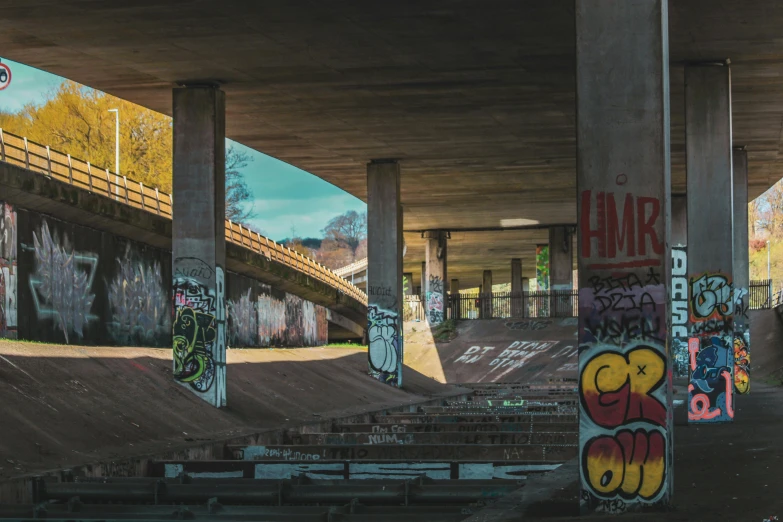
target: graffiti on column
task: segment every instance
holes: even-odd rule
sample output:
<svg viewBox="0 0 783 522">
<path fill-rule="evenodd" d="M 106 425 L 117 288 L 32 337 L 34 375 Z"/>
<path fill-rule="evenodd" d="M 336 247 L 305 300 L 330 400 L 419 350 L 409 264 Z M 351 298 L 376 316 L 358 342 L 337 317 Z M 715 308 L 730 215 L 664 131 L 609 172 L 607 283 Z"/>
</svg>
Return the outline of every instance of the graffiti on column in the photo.
<svg viewBox="0 0 783 522">
<path fill-rule="evenodd" d="M 92 287 L 98 263 L 98 256 L 92 253 L 78 253 L 71 247 L 67 237 L 63 236 L 62 240 L 51 234 L 48 224 L 45 220 L 33 238 L 36 267 L 35 271 L 29 279 L 29 284 L 38 320 L 51 320 L 54 327 L 62 332 L 66 343 L 70 342 L 71 334 L 75 334 L 79 338 L 84 338 L 84 328 L 98 317 L 90 312 L 96 295 L 92 293 Z"/>
<path fill-rule="evenodd" d="M 671 312 L 672 322 L 672 368 L 674 377 L 689 378 L 688 326 L 689 288 L 687 274 L 687 249 L 683 246 L 674 246 L 672 250 L 672 271 L 671 298 L 672 308 Z"/>
<path fill-rule="evenodd" d="M 690 278 L 689 284 L 690 288 L 689 303 L 691 329 L 688 345 L 691 374 L 688 399 L 688 416 L 690 422 L 724 422 L 732 420 L 734 416 L 733 401 L 734 380 L 733 376 L 734 362 L 734 352 L 733 315 L 734 309 L 732 281 L 729 275 L 718 273 L 707 273 Z"/>
<path fill-rule="evenodd" d="M 429 275 L 428 288 L 426 297 L 427 307 L 427 312 L 429 321 L 432 326 L 437 325 L 443 322 L 445 318 L 444 303 L 444 289 L 442 279 L 436 275 Z"/>
<path fill-rule="evenodd" d="M 217 297 L 211 289 L 194 278 L 185 276 L 175 276 L 174 281 L 174 303 L 175 315 L 173 325 L 173 346 L 174 378 L 180 382 L 188 384 L 195 390 L 202 393 L 207 392 L 216 380 L 216 367 L 214 354 L 216 350 L 217 328 Z M 212 272 L 210 267 L 210 277 Z"/>
<path fill-rule="evenodd" d="M 669 371 L 667 357 L 667 293 L 663 267 L 664 243 L 658 232 L 663 229 L 660 200 L 653 198 L 586 190 L 581 193 L 581 255 L 586 274 L 579 291 L 579 359 L 581 503 L 584 511 L 622 512 L 640 505 L 660 503 L 668 492 L 671 469 L 670 413 L 668 403 Z M 619 209 L 615 203 L 620 197 L 625 204 Z"/>
<path fill-rule="evenodd" d="M 734 330 L 734 339 L 733 343 L 734 357 L 734 376 L 735 392 L 738 394 L 746 394 L 750 392 L 750 331 L 747 326 L 749 322 L 748 313 L 749 308 L 748 291 L 746 288 L 735 288 L 734 295 L 734 314 L 733 318 Z"/>
<path fill-rule="evenodd" d="M 116 259 L 117 273 L 109 286 L 108 294 L 112 317 L 112 321 L 108 324 L 108 330 L 113 339 L 122 345 L 157 345 L 160 338 L 167 338 L 170 330 L 170 308 L 168 294 L 164 289 L 161 266 L 158 261 L 148 264 L 133 260 L 130 243 L 128 243 L 124 257 Z"/>
<path fill-rule="evenodd" d="M 17 265 L 16 244 L 17 238 L 16 213 L 12 205 L 0 201 L 0 338 L 17 338 Z"/>
<path fill-rule="evenodd" d="M 401 365 L 402 341 L 399 330 L 399 319 L 397 314 L 391 311 L 384 310 L 375 305 L 368 305 L 368 329 L 367 333 L 369 341 L 369 366 L 371 374 L 380 380 L 389 384 L 397 385 L 399 370 Z"/>
</svg>

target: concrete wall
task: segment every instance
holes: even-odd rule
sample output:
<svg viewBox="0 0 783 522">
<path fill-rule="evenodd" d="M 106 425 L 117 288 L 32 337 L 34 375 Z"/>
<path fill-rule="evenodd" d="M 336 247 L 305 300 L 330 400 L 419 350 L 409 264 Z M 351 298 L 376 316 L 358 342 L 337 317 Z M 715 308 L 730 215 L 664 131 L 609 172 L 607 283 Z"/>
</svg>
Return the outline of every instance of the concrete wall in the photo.
<svg viewBox="0 0 783 522">
<path fill-rule="evenodd" d="M 171 347 L 172 294 L 171 289 L 171 252 L 104 232 L 59 220 L 48 215 L 0 202 L 0 337 L 69 344 Z M 328 331 L 325 308 L 242 275 L 228 272 L 229 347 L 313 346 L 326 344 Z"/>
</svg>

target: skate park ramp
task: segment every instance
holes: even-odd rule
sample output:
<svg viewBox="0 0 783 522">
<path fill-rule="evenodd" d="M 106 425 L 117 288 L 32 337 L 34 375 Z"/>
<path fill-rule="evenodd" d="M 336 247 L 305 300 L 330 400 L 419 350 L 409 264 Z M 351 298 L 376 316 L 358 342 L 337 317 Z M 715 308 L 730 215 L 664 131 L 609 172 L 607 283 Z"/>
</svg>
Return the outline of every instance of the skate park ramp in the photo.
<svg viewBox="0 0 783 522">
<path fill-rule="evenodd" d="M 751 391 L 755 382 L 776 385 L 783 384 L 783 322 L 777 309 L 749 311 L 749 316 L 751 324 L 751 361 Z"/>
<path fill-rule="evenodd" d="M 467 320 L 457 322 L 455 335 L 448 341 L 435 340 L 431 330 L 425 322 L 408 322 L 404 323 L 405 361 L 407 365 L 424 375 L 444 383 L 540 382 L 550 380 L 568 380 L 577 378 L 578 349 L 577 338 L 578 323 L 577 318 L 515 318 L 511 319 Z"/>
</svg>

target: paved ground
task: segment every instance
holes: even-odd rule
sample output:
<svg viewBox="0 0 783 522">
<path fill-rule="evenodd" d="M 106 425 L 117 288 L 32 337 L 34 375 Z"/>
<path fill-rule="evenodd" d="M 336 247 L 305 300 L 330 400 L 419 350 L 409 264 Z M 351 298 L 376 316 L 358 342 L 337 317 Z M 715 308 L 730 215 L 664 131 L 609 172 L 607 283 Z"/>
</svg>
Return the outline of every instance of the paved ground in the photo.
<svg viewBox="0 0 783 522">
<path fill-rule="evenodd" d="M 114 458 L 153 454 L 179 448 L 332 417 L 341 417 L 403 404 L 425 401 L 428 397 L 455 393 L 456 389 L 440 384 L 410 370 L 405 375 L 405 390 L 397 390 L 371 379 L 366 373 L 366 352 L 352 349 L 318 348 L 274 350 L 228 350 L 228 408 L 221 410 L 212 408 L 172 380 L 170 350 L 154 349 L 64 346 L 0 341 L 0 480 L 44 470 L 72 466 Z"/>
</svg>

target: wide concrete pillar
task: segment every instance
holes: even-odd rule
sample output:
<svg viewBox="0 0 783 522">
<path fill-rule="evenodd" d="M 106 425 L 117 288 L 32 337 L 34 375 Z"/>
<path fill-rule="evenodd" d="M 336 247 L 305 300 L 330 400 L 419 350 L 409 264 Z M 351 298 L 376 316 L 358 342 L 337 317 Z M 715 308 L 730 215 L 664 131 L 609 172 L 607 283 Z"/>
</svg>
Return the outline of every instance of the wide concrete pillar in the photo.
<svg viewBox="0 0 783 522">
<path fill-rule="evenodd" d="M 727 64 L 686 65 L 685 76 L 688 247 L 689 299 L 690 322 L 689 335 L 689 360 L 691 375 L 688 400 L 688 419 L 692 423 L 728 422 L 734 418 L 733 389 L 734 352 L 733 347 L 733 207 L 730 69 Z"/>
<path fill-rule="evenodd" d="M 671 390 L 667 343 L 667 287 L 670 269 L 669 232 L 670 157 L 669 152 L 669 101 L 667 7 L 666 0 L 627 0 L 619 2 L 576 0 L 577 160 L 579 299 L 579 358 L 581 511 L 621 512 L 669 505 L 672 491 L 672 453 Z"/>
<path fill-rule="evenodd" d="M 446 271 L 447 253 L 447 234 L 443 231 L 428 231 L 423 234 L 426 241 L 426 297 L 425 310 L 430 326 L 435 326 L 445 321 L 448 301 L 446 282 L 447 275 Z"/>
<path fill-rule="evenodd" d="M 404 295 L 413 295 L 413 274 L 409 272 L 403 274 L 403 291 Z"/>
<path fill-rule="evenodd" d="M 550 300 L 551 317 L 568 317 L 573 316 L 573 306 L 571 296 L 573 288 L 573 255 L 571 229 L 565 227 L 551 227 L 549 231 L 549 278 L 551 295 Z"/>
<path fill-rule="evenodd" d="M 734 344 L 733 348 L 734 356 L 734 373 L 735 391 L 739 394 L 750 393 L 750 318 L 748 314 L 749 306 L 749 249 L 748 226 L 748 169 L 747 152 L 744 147 L 733 149 L 733 170 L 734 262 L 733 270 L 734 282 Z"/>
<path fill-rule="evenodd" d="M 452 278 L 450 284 L 449 290 L 450 296 L 450 303 L 453 303 L 451 307 L 452 313 L 452 317 L 457 320 L 461 318 L 461 311 L 462 303 L 460 297 L 460 286 L 459 279 Z"/>
<path fill-rule="evenodd" d="M 422 306 L 424 306 L 424 296 L 426 292 L 426 281 L 427 277 L 426 272 L 426 260 L 421 262 L 421 266 L 420 289 L 420 295 L 422 298 Z"/>
<path fill-rule="evenodd" d="M 215 407 L 226 406 L 225 203 L 225 95 L 220 89 L 210 86 L 194 86 L 173 89 L 173 191 L 175 195 L 172 208 L 173 328 L 173 378 Z"/>
<path fill-rule="evenodd" d="M 530 282 L 529 278 L 523 277 L 522 280 L 522 313 L 524 317 L 530 317 L 530 301 L 529 297 L 530 287 Z"/>
<path fill-rule="evenodd" d="M 492 270 L 483 270 L 482 285 L 483 293 L 480 299 L 481 305 L 481 319 L 491 319 L 493 315 L 492 275 Z"/>
<path fill-rule="evenodd" d="M 402 207 L 400 203 L 400 166 L 395 160 L 374 160 L 367 165 L 368 256 L 367 283 L 368 305 L 368 337 L 369 341 L 368 356 L 370 373 L 381 381 L 394 386 L 402 386 L 403 351 L 402 308 L 403 299 L 402 270 Z"/>
<path fill-rule="evenodd" d="M 683 195 L 672 196 L 671 203 L 672 212 L 671 229 L 672 259 L 671 286 L 672 358 L 672 371 L 675 384 L 680 393 L 687 389 L 690 375 L 690 366 L 688 349 L 689 293 L 687 254 L 687 197 Z"/>
<path fill-rule="evenodd" d="M 523 301 L 522 278 L 522 264 L 520 258 L 511 258 L 511 317 L 523 317 Z"/>
</svg>

